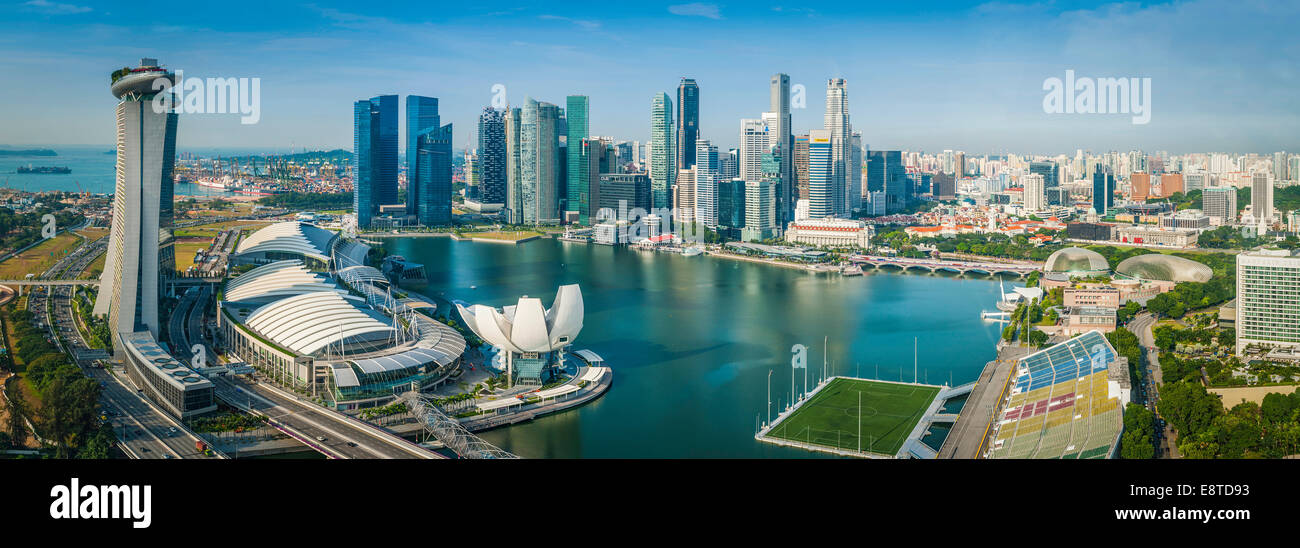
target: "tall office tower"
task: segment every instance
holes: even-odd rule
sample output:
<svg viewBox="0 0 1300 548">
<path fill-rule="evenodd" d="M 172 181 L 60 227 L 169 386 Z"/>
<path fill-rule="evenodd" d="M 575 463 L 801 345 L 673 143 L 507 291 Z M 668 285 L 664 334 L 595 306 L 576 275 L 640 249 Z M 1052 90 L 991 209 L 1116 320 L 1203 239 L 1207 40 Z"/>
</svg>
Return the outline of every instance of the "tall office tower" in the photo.
<svg viewBox="0 0 1300 548">
<path fill-rule="evenodd" d="M 505 205 L 502 210 L 506 221 L 511 224 L 523 224 L 522 147 L 521 139 L 522 119 L 522 110 L 518 108 L 508 108 L 505 114 L 506 154 L 506 182 Z"/>
<path fill-rule="evenodd" d="M 808 167 L 809 135 L 794 136 L 792 145 L 793 157 L 790 172 L 792 179 L 792 186 L 795 200 L 807 200 L 809 196 L 808 191 Z"/>
<path fill-rule="evenodd" d="M 1254 218 L 1261 225 L 1272 225 L 1275 219 L 1273 214 L 1274 196 L 1273 184 L 1269 173 L 1264 171 L 1257 171 L 1252 174 L 1251 185 L 1251 205 Z"/>
<path fill-rule="evenodd" d="M 906 168 L 902 163 L 902 151 L 870 150 L 867 155 L 867 193 L 882 192 L 885 201 L 884 210 L 886 214 L 901 211 L 906 205 L 908 197 Z M 881 207 L 877 203 L 875 208 Z"/>
<path fill-rule="evenodd" d="M 583 190 L 578 198 L 579 223 L 586 225 L 594 224 L 599 211 L 601 200 L 600 194 L 601 190 L 600 183 L 602 174 L 617 173 L 619 165 L 619 156 L 617 147 L 613 144 L 612 139 L 595 137 L 582 140 L 580 144 L 581 156 L 584 160 L 587 179 Z M 572 194 L 569 200 L 574 200 Z"/>
<path fill-rule="evenodd" d="M 673 189 L 674 204 L 672 214 L 673 220 L 686 224 L 696 221 L 695 210 L 696 184 L 696 165 L 692 167 L 679 170 Z"/>
<path fill-rule="evenodd" d="M 760 181 L 745 181 L 745 226 L 742 232 L 742 241 L 760 241 L 779 236 L 781 232 L 778 222 L 776 207 L 777 197 L 777 190 L 780 186 L 779 176 L 780 164 L 780 157 L 777 150 L 763 155 L 761 161 L 763 166 L 764 174 Z"/>
<path fill-rule="evenodd" d="M 1288 156 L 1288 172 L 1290 181 L 1300 181 L 1300 155 L 1297 154 L 1293 154 Z"/>
<path fill-rule="evenodd" d="M 677 107 L 676 156 L 678 169 L 686 169 L 696 164 L 696 141 L 699 131 L 699 89 L 694 79 L 681 78 L 677 93 Z"/>
<path fill-rule="evenodd" d="M 660 92 L 652 99 L 652 133 L 650 147 L 650 172 L 653 209 L 666 209 L 671 207 L 669 192 L 674 182 L 676 171 L 674 158 L 673 131 L 673 114 L 672 101 L 666 93 Z"/>
<path fill-rule="evenodd" d="M 478 119 L 478 146 L 480 202 L 486 204 L 505 204 L 507 172 L 507 153 L 505 123 L 505 116 L 502 111 L 486 106 Z"/>
<path fill-rule="evenodd" d="M 1059 186 L 1059 182 L 1057 176 L 1057 169 L 1055 163 L 1048 161 L 1043 162 L 1031 162 L 1029 168 L 1030 173 L 1041 175 L 1043 178 L 1045 188 L 1050 188 Z"/>
<path fill-rule="evenodd" d="M 696 141 L 695 162 L 695 218 L 702 224 L 712 230 L 718 227 L 718 216 L 717 183 L 722 178 L 720 167 L 718 148 L 709 141 L 700 139 Z"/>
<path fill-rule="evenodd" d="M 852 126 L 850 122 L 846 80 L 840 78 L 828 79 L 824 129 L 831 131 L 832 159 L 832 197 L 835 215 L 842 216 L 848 211 L 848 188 L 850 175 L 850 155 Z"/>
<path fill-rule="evenodd" d="M 381 205 L 397 204 L 398 142 L 398 95 L 384 95 L 354 102 L 354 208 L 359 228 L 370 228 L 372 218 Z"/>
<path fill-rule="evenodd" d="M 782 161 L 780 172 L 781 185 L 778 189 L 777 220 L 778 226 L 783 227 L 794 219 L 793 215 L 797 196 L 795 177 L 793 173 L 793 128 L 790 105 L 790 77 L 783 73 L 777 73 L 770 78 L 770 92 L 769 111 L 776 114 L 776 127 L 772 127 L 768 130 L 776 135 Z"/>
<path fill-rule="evenodd" d="M 1097 214 L 1105 217 L 1113 206 L 1113 196 L 1115 188 L 1114 183 L 1114 177 L 1110 170 L 1098 164 L 1093 171 L 1092 207 Z"/>
<path fill-rule="evenodd" d="M 967 165 L 965 151 L 956 151 L 953 156 L 954 160 L 954 171 L 955 179 L 960 179 L 966 176 L 967 172 Z"/>
<path fill-rule="evenodd" d="M 1175 193 L 1182 193 L 1186 192 L 1184 178 L 1181 173 L 1165 173 L 1159 176 L 1161 190 L 1159 196 L 1165 198 L 1172 196 Z"/>
<path fill-rule="evenodd" d="M 1300 306 L 1295 295 L 1300 294 L 1300 258 L 1285 250 L 1262 250 L 1237 255 L 1236 260 L 1236 354 L 1240 356 L 1247 346 L 1254 345 L 1295 348 L 1300 345 Z"/>
<path fill-rule="evenodd" d="M 746 191 L 745 180 L 738 178 L 719 180 L 717 188 L 718 198 L 718 219 L 719 231 L 729 238 L 740 238 L 745 225 L 745 195 Z"/>
<path fill-rule="evenodd" d="M 834 216 L 836 210 L 834 201 L 835 195 L 833 188 L 834 182 L 832 176 L 833 166 L 833 144 L 830 130 L 810 130 L 809 135 L 808 155 L 809 191 L 809 218 L 817 219 Z"/>
<path fill-rule="evenodd" d="M 955 168 L 954 155 L 952 149 L 946 149 L 942 152 L 941 159 L 941 172 L 952 174 L 955 172 Z"/>
<path fill-rule="evenodd" d="M 578 212 L 579 224 L 588 224 L 592 205 L 588 201 L 590 190 L 591 174 L 589 169 L 590 158 L 585 156 L 584 140 L 589 137 L 588 113 L 589 109 L 589 100 L 588 96 L 570 95 L 567 99 L 566 119 L 567 123 L 566 154 L 566 210 Z M 603 149 L 598 152 L 603 154 Z"/>
<path fill-rule="evenodd" d="M 1211 224 L 1216 225 L 1230 225 L 1235 222 L 1237 215 L 1237 189 L 1232 187 L 1209 187 L 1202 190 L 1202 207 L 1205 214 L 1210 218 Z"/>
<path fill-rule="evenodd" d="M 159 337 L 159 302 L 164 293 L 165 281 L 175 273 L 173 232 L 173 173 L 178 115 L 169 109 L 161 113 L 154 109 L 155 82 L 165 82 L 169 87 L 175 80 L 174 74 L 159 67 L 157 59 L 141 59 L 139 68 L 125 74 L 115 74 L 110 89 L 119 102 L 116 108 L 117 150 L 116 179 L 110 235 L 99 291 L 93 311 L 96 315 L 108 314 L 115 355 L 123 356 L 122 337 L 144 329 Z"/>
<path fill-rule="evenodd" d="M 633 152 L 633 144 L 627 141 L 620 141 L 615 144 L 617 161 L 616 168 L 612 173 L 625 173 L 628 165 L 634 163 Z"/>
<path fill-rule="evenodd" d="M 1203 190 L 1208 187 L 1207 182 L 1208 174 L 1204 172 L 1192 172 L 1190 173 L 1184 173 L 1183 175 L 1186 191 L 1189 192 L 1196 190 Z"/>
<path fill-rule="evenodd" d="M 1274 179 L 1280 181 L 1285 181 L 1291 178 L 1288 174 L 1287 154 L 1284 150 L 1279 152 L 1275 152 L 1272 156 L 1272 171 Z"/>
<path fill-rule="evenodd" d="M 724 154 L 719 154 L 719 168 L 720 176 L 724 179 L 729 179 L 739 177 L 739 148 L 731 148 Z"/>
<path fill-rule="evenodd" d="M 407 221 L 413 223 L 418 221 L 419 216 L 417 212 L 422 206 L 417 200 L 422 194 L 420 188 L 420 170 L 418 165 L 417 138 L 431 130 L 437 130 L 441 127 L 438 102 L 437 98 L 409 95 L 406 98 L 406 168 L 407 190 L 405 203 Z M 377 202 L 381 205 L 386 205 L 390 202 Z"/>
<path fill-rule="evenodd" d="M 1041 174 L 1032 174 L 1024 175 L 1023 194 L 1023 203 L 1025 211 L 1034 212 L 1042 211 L 1045 204 L 1045 192 L 1046 190 L 1044 178 Z"/>
<path fill-rule="evenodd" d="M 644 213 L 650 210 L 650 183 L 647 175 L 636 173 L 625 173 L 623 174 L 600 174 L 599 194 L 598 203 L 601 209 L 608 209 L 614 212 L 617 217 L 624 218 L 631 216 L 630 210 L 639 209 Z"/>
<path fill-rule="evenodd" d="M 522 224 L 559 223 L 561 218 L 560 205 L 560 168 L 562 161 L 559 144 L 560 110 L 556 105 L 537 101 L 528 97 L 521 112 L 520 148 Z"/>
<path fill-rule="evenodd" d="M 414 204 L 414 210 L 408 212 L 408 216 L 413 216 L 419 224 L 425 226 L 446 225 L 452 222 L 451 202 L 452 190 L 452 149 L 453 133 L 452 124 L 447 124 L 440 127 L 426 129 L 416 136 L 416 171 L 415 176 L 420 183 L 414 191 L 409 188 L 408 204 Z"/>
<path fill-rule="evenodd" d="M 848 177 L 848 191 L 849 211 L 856 211 L 862 208 L 863 188 L 863 156 L 862 137 L 860 132 L 853 132 L 850 141 L 850 149 Z"/>
<path fill-rule="evenodd" d="M 476 151 L 467 149 L 463 156 L 464 160 L 463 167 L 463 180 L 466 187 L 464 196 L 468 199 L 478 200 L 481 193 L 479 186 L 481 183 L 481 168 L 479 159 Z"/>
<path fill-rule="evenodd" d="M 769 127 L 760 119 L 741 119 L 740 124 L 739 177 L 749 181 L 759 180 L 762 176 L 761 165 L 761 155 L 769 151 Z"/>
</svg>

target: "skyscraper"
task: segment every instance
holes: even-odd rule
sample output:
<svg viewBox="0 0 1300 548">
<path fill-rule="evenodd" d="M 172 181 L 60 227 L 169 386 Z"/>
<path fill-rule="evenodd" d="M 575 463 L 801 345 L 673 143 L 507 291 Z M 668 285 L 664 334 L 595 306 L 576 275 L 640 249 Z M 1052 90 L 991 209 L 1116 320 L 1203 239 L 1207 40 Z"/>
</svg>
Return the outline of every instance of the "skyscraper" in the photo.
<svg viewBox="0 0 1300 548">
<path fill-rule="evenodd" d="M 1098 215 L 1102 216 L 1106 216 L 1113 205 L 1113 196 L 1115 188 L 1114 177 L 1108 168 L 1101 165 L 1097 165 L 1094 170 L 1093 177 L 1093 187 L 1092 194 L 1093 208 Z"/>
<path fill-rule="evenodd" d="M 397 204 L 398 140 L 398 95 L 384 95 L 354 102 L 354 208 L 359 228 L 370 228 L 372 218 L 380 205 Z"/>
<path fill-rule="evenodd" d="M 718 217 L 717 184 L 721 177 L 718 149 L 707 140 L 697 140 L 695 155 L 695 219 L 706 227 L 714 230 L 718 225 Z"/>
<path fill-rule="evenodd" d="M 1029 168 L 1030 173 L 1041 175 L 1043 178 L 1045 188 L 1052 188 L 1060 185 L 1057 176 L 1057 167 L 1055 163 L 1050 161 L 1042 162 L 1031 162 Z"/>
<path fill-rule="evenodd" d="M 696 221 L 695 212 L 696 170 L 696 166 L 678 170 L 673 193 L 674 199 L 673 220 L 683 223 L 691 223 Z"/>
<path fill-rule="evenodd" d="M 739 150 L 739 177 L 749 181 L 760 180 L 762 176 L 761 163 L 762 154 L 767 153 L 770 147 L 769 127 L 760 119 L 742 119 L 740 123 Z"/>
<path fill-rule="evenodd" d="M 907 184 L 906 167 L 903 165 L 901 151 L 870 150 L 867 156 L 867 193 L 882 192 L 885 201 L 884 206 L 885 213 L 892 213 L 900 211 L 907 205 Z"/>
<path fill-rule="evenodd" d="M 673 141 L 673 116 L 672 101 L 666 93 L 660 92 L 652 99 L 652 133 L 650 147 L 650 170 L 653 209 L 667 209 L 671 207 L 669 191 L 673 184 L 676 172 Z"/>
<path fill-rule="evenodd" d="M 1274 220 L 1273 212 L 1274 196 L 1272 180 L 1269 173 L 1264 171 L 1257 171 L 1252 174 L 1251 191 L 1251 203 L 1252 213 L 1258 225 L 1272 225 Z"/>
<path fill-rule="evenodd" d="M 478 119 L 478 146 L 480 198 L 482 204 L 505 204 L 507 167 L 507 152 L 505 126 L 505 117 L 502 111 L 486 106 Z"/>
<path fill-rule="evenodd" d="M 438 130 L 441 126 L 437 98 L 409 95 L 406 99 L 406 120 L 407 146 L 406 150 L 407 178 L 406 213 L 409 222 L 420 222 L 417 211 L 422 207 L 418 200 L 421 195 L 420 182 L 421 171 L 418 165 L 418 137 L 432 130 Z M 388 202 L 378 202 L 381 206 Z"/>
<path fill-rule="evenodd" d="M 566 154 L 567 158 L 566 183 L 567 210 L 578 212 L 579 224 L 588 224 L 592 205 L 588 201 L 591 183 L 590 158 L 584 155 L 585 149 L 583 141 L 589 137 L 588 115 L 589 97 L 579 95 L 569 95 L 567 99 L 566 119 L 567 125 Z"/>
<path fill-rule="evenodd" d="M 561 183 L 559 169 L 562 161 L 559 148 L 560 110 L 556 105 L 527 98 L 521 114 L 520 135 L 520 153 L 522 224 L 559 223 L 561 218 L 559 188 Z"/>
<path fill-rule="evenodd" d="M 522 149 L 521 137 L 522 121 L 522 112 L 520 108 L 508 108 L 505 114 L 506 154 L 506 181 L 505 204 L 503 212 L 507 222 L 511 224 L 523 224 Z"/>
<path fill-rule="evenodd" d="M 790 174 L 792 178 L 791 188 L 793 189 L 794 199 L 805 199 L 809 198 L 808 189 L 808 168 L 809 136 L 805 135 L 794 136 L 792 148 L 793 152 L 793 159 Z"/>
<path fill-rule="evenodd" d="M 851 173 L 851 139 L 852 127 L 850 122 L 846 80 L 840 78 L 828 79 L 824 128 L 830 132 L 831 146 L 831 170 L 833 215 L 842 216 L 848 211 L 849 205 L 848 195 L 850 180 L 859 173 Z"/>
<path fill-rule="evenodd" d="M 790 83 L 788 74 L 778 73 L 771 77 L 769 90 L 770 98 L 769 111 L 776 114 L 776 125 L 768 130 L 776 135 L 780 151 L 781 165 L 779 173 L 781 184 L 777 191 L 777 220 L 778 228 L 782 229 L 790 222 L 794 220 L 794 210 L 797 197 L 796 178 L 793 173 L 793 129 L 790 108 Z"/>
<path fill-rule="evenodd" d="M 817 219 L 834 216 L 836 212 L 833 175 L 833 142 L 830 130 L 814 130 L 809 131 L 808 158 L 808 168 L 809 218 Z"/>
<path fill-rule="evenodd" d="M 682 78 L 677 91 L 677 104 L 678 108 L 677 119 L 676 149 L 677 165 L 678 169 L 686 169 L 696 164 L 696 141 L 699 130 L 699 89 L 694 79 Z"/>
<path fill-rule="evenodd" d="M 451 205 L 452 183 L 452 147 L 453 135 L 452 124 L 447 124 L 440 127 L 429 128 L 416 135 L 416 174 L 420 183 L 415 190 L 408 189 L 408 193 L 412 194 L 414 199 L 408 199 L 408 203 L 414 205 L 414 211 L 408 211 L 408 216 L 413 215 L 418 223 L 424 226 L 430 226 L 450 224 L 452 220 Z"/>
<path fill-rule="evenodd" d="M 862 207 L 863 185 L 863 149 L 861 137 L 861 133 L 854 131 L 850 139 L 850 146 L 848 176 L 848 203 L 849 211 L 857 211 Z"/>
<path fill-rule="evenodd" d="M 170 86 L 176 78 L 173 73 L 160 68 L 156 59 L 141 59 L 140 68 L 125 74 L 115 74 L 111 87 L 113 95 L 120 100 L 116 108 L 117 134 L 117 169 L 111 229 L 100 287 L 93 311 L 97 315 L 108 314 L 115 354 L 122 356 L 122 337 L 144 329 L 159 337 L 159 302 L 164 292 L 164 281 L 175 272 L 173 232 L 173 173 L 178 115 L 169 109 L 159 112 L 154 109 L 155 81 L 164 81 Z"/>
<path fill-rule="evenodd" d="M 1031 212 L 1038 212 L 1043 210 L 1045 203 L 1045 188 L 1044 177 L 1039 174 L 1032 174 L 1024 175 L 1023 196 L 1023 206 L 1026 211 Z"/>
</svg>

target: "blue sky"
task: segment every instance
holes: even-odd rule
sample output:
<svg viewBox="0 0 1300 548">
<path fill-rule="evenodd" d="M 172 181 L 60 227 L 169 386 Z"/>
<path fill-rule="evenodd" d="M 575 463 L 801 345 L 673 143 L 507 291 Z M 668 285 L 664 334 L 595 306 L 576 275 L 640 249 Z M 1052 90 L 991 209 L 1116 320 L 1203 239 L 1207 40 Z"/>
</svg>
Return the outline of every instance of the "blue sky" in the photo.
<svg viewBox="0 0 1300 548">
<path fill-rule="evenodd" d="M 671 2 L 667 3 L 569 2 L 250 2 L 91 2 L 83 0 L 0 0 L 0 74 L 39 76 L 0 84 L 0 144 L 100 144 L 113 142 L 113 99 L 107 87 L 111 70 L 152 56 L 190 76 L 259 77 L 262 81 L 262 119 L 257 125 L 241 125 L 235 116 L 187 115 L 181 120 L 181 147 L 254 146 L 281 149 L 351 148 L 351 101 L 383 93 L 439 96 L 444 122 L 454 122 L 458 147 L 472 140 L 476 116 L 491 99 L 491 86 L 504 83 L 513 104 L 528 96 L 562 105 L 567 94 L 590 95 L 592 133 L 631 140 L 648 140 L 651 96 L 662 90 L 672 95 L 681 76 L 696 78 L 701 90 L 701 135 L 729 147 L 736 143 L 740 118 L 756 118 L 767 108 L 769 75 L 782 71 L 807 89 L 807 108 L 793 112 L 797 132 L 821 126 L 827 78 L 847 78 L 853 125 L 871 148 L 937 151 L 1052 153 L 1086 149 L 1258 152 L 1300 149 L 1300 4 L 1284 1 L 1199 1 L 1166 3 L 1008 2 Z M 1067 68 L 1081 76 L 1152 77 L 1152 118 L 1148 125 L 1133 125 L 1126 115 L 1055 115 L 1042 112 L 1044 78 L 1063 78 Z"/>
</svg>

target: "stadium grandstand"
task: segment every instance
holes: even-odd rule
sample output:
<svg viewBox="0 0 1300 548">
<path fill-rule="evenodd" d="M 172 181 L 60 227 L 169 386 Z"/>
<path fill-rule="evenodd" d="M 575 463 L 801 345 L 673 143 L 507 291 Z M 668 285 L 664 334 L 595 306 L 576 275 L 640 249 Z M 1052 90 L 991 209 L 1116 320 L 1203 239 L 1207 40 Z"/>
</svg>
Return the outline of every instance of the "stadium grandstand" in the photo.
<svg viewBox="0 0 1300 548">
<path fill-rule="evenodd" d="M 1108 458 L 1115 454 L 1123 427 L 1123 408 L 1129 401 L 1128 361 L 1119 356 L 1100 332 L 1092 331 L 1020 359 L 1010 380 L 1005 403 L 994 426 L 993 441 L 987 452 L 988 458 Z"/>
</svg>

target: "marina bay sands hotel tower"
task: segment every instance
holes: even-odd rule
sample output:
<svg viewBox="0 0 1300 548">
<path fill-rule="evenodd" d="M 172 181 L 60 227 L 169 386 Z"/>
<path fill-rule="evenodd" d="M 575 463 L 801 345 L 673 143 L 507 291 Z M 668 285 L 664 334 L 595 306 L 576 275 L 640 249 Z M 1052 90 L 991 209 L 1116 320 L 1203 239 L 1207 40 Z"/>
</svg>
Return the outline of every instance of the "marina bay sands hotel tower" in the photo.
<svg viewBox="0 0 1300 548">
<path fill-rule="evenodd" d="M 168 278 L 174 275 L 175 263 L 173 240 L 173 173 L 178 116 L 169 104 L 154 100 L 157 93 L 168 93 L 175 78 L 174 74 L 160 67 L 156 59 L 142 59 L 139 68 L 123 68 L 113 73 L 111 91 L 120 101 L 116 108 L 117 133 L 116 182 L 110 238 L 99 290 L 93 311 L 97 315 L 108 314 L 115 356 L 122 357 L 122 335 L 149 330 L 155 338 L 159 336 L 159 304 Z"/>
</svg>

